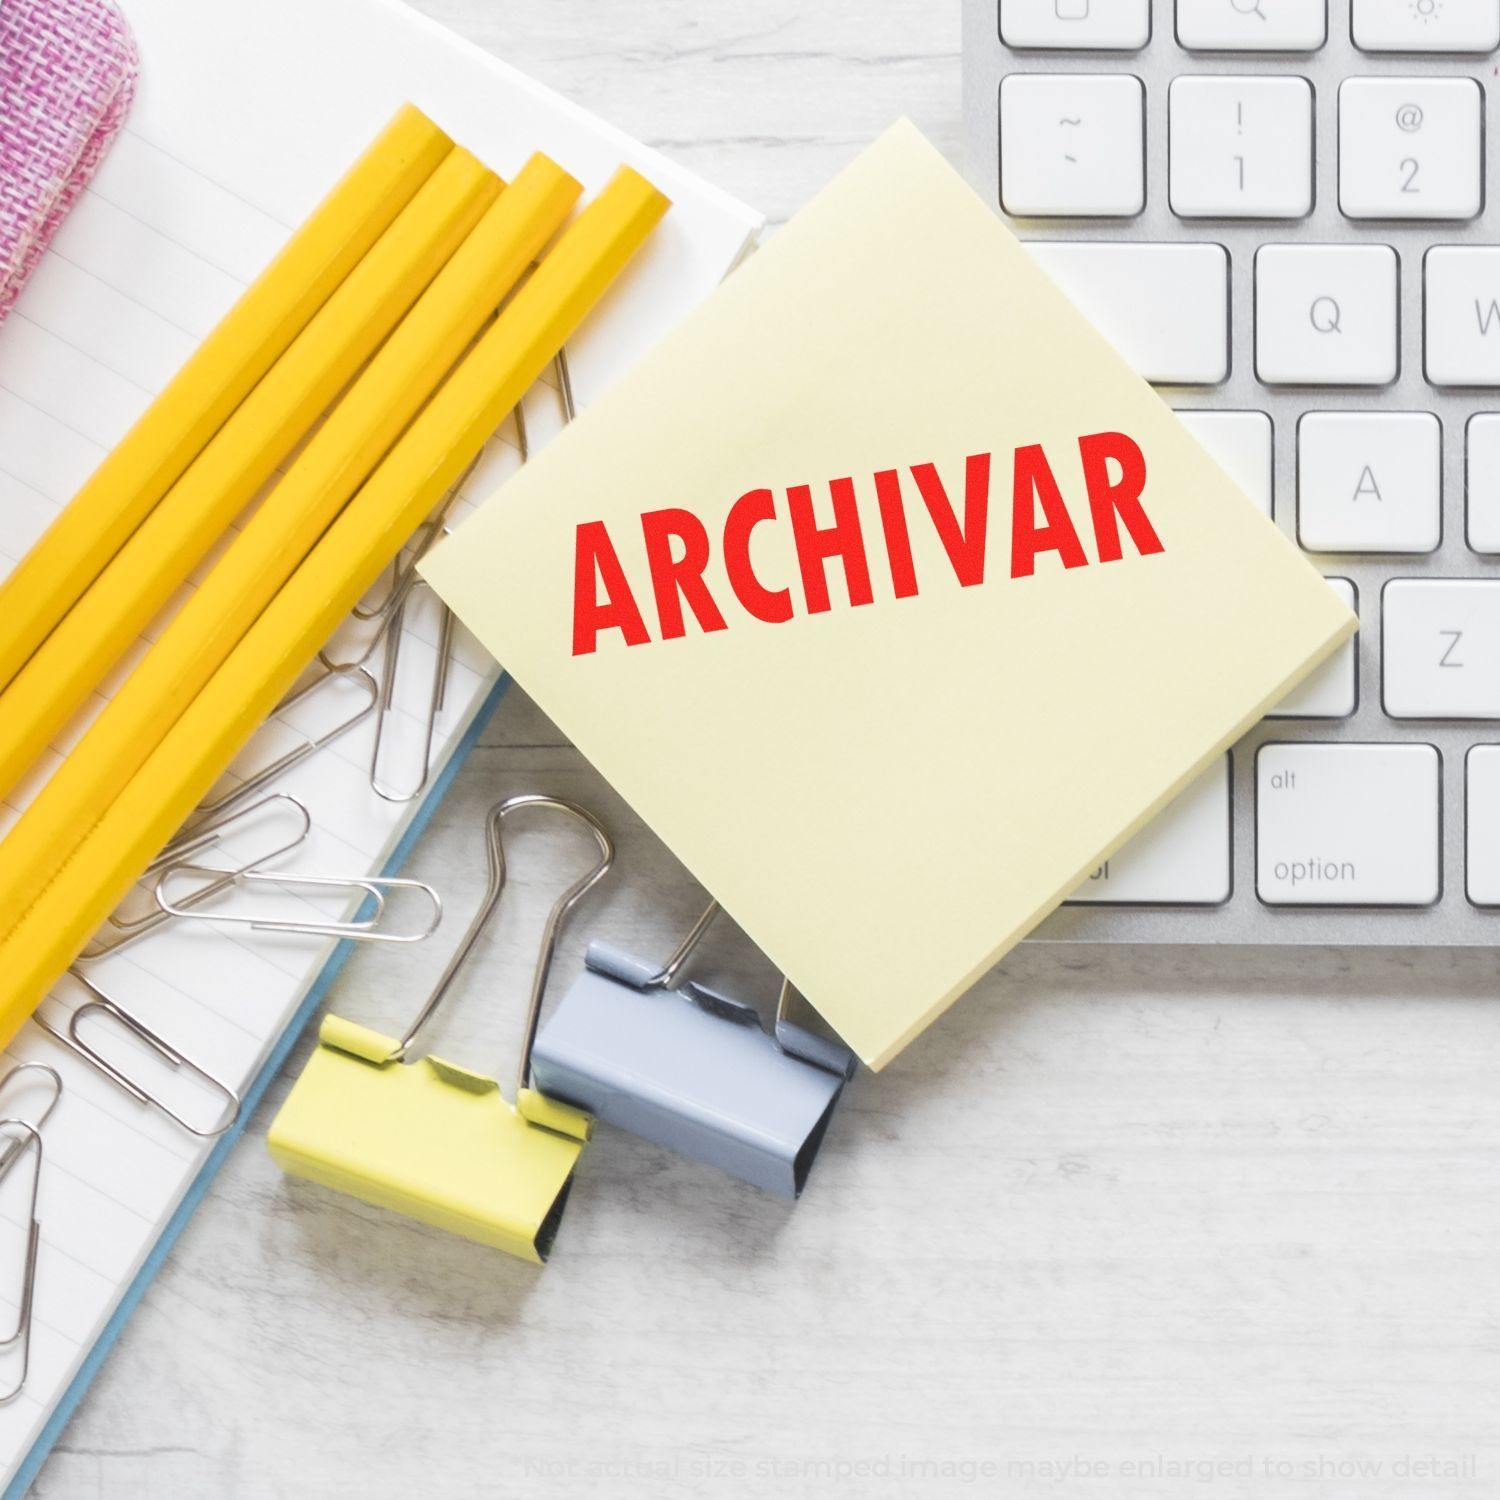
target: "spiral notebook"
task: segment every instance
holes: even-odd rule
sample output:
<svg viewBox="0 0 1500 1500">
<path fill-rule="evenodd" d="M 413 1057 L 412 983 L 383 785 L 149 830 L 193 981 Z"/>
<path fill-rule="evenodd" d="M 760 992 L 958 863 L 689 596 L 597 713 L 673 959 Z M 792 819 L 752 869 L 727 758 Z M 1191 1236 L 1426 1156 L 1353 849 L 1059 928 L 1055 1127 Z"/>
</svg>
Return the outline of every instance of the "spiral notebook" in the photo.
<svg viewBox="0 0 1500 1500">
<path fill-rule="evenodd" d="M 757 215 L 490 57 L 389 0 L 256 0 L 255 4 L 203 6 L 200 0 L 122 0 L 142 53 L 139 92 L 125 129 L 60 230 L 0 332 L 0 573 L 10 568 L 344 167 L 405 99 L 506 176 L 534 149 L 550 153 L 593 191 L 621 161 L 637 166 L 673 199 L 673 209 L 646 249 L 568 349 L 579 404 L 596 397 L 714 287 L 756 237 Z M 202 1142 L 133 1100 L 31 1024 L 10 1048 L 8 1061 L 43 1060 L 63 1074 L 65 1095 L 44 1129 L 40 1246 L 29 1373 L 22 1394 L 0 1410 L 0 1461 L 9 1495 L 22 1493 L 231 1142 Z M 90 978 L 205 1068 L 245 1094 L 242 1121 L 330 980 L 340 956 L 330 940 L 175 923 L 91 966 Z M 498 669 L 471 638 L 459 632 L 434 746 L 431 791 L 405 805 L 382 800 L 368 784 L 374 720 L 367 720 L 274 783 L 308 805 L 313 828 L 295 859 L 278 868 L 365 874 L 394 868 L 442 793 L 498 692 Z M 409 612 L 385 751 L 397 761 L 419 755 L 438 628 L 434 612 Z M 234 774 L 248 776 L 344 709 L 315 695 L 258 733 Z M 8 1183 L 0 1201 L 0 1324 L 17 1308 L 25 1198 Z M 493 490 L 519 463 L 512 431 L 494 439 L 455 506 L 459 516 Z M 530 439 L 538 446 L 562 423 L 556 392 L 539 386 L 526 401 Z M 66 980 L 43 1007 L 52 1024 L 64 1024 L 82 992 Z M 9 826 L 46 775 L 45 767 L 0 810 L 0 831 Z M 122 1040 L 111 1052 L 159 1082 Z M 81 732 L 81 722 L 57 740 L 60 752 Z M 1 1390 L 15 1367 L 0 1367 Z"/>
</svg>

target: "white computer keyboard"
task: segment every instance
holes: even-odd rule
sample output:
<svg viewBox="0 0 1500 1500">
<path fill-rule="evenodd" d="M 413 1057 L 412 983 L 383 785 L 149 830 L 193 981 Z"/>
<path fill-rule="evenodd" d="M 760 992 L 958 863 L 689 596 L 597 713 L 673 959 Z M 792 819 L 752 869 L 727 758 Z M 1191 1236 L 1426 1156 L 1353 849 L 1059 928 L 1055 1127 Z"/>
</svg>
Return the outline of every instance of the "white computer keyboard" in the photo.
<svg viewBox="0 0 1500 1500">
<path fill-rule="evenodd" d="M 1486 159 L 1500 93 L 1500 0 L 964 0 L 966 170 L 1051 274 L 1176 409 L 1209 450 L 1359 611 L 1360 637 L 1103 869 L 1043 928 L 1043 936 L 1098 940 L 1462 944 L 1500 941 L 1500 216 Z M 1100 735 L 1100 774 L 1107 774 L 1108 736 Z"/>
</svg>

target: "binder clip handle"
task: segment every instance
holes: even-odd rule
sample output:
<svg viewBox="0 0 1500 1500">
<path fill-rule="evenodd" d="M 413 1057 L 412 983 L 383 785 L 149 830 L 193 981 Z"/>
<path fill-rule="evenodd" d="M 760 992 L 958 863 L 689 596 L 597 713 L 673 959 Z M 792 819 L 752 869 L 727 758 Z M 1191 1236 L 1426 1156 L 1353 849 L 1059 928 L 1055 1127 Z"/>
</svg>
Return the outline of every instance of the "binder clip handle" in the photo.
<svg viewBox="0 0 1500 1500">
<path fill-rule="evenodd" d="M 737 1024 L 761 1025 L 758 1014 L 751 1006 L 694 981 L 678 985 L 681 977 L 722 907 L 713 899 L 666 962 L 656 969 L 609 943 L 597 941 L 588 945 L 587 967 L 639 990 L 677 990 L 701 1009 Z M 782 1052 L 847 1079 L 853 1076 L 856 1065 L 854 1054 L 842 1042 L 821 1034 L 810 1025 L 816 1012 L 783 975 L 772 1034 Z"/>
<path fill-rule="evenodd" d="M 694 955 L 711 925 L 722 909 L 717 899 L 711 901 L 679 946 L 659 970 L 640 984 L 641 988 L 673 989 L 681 973 Z"/>
<path fill-rule="evenodd" d="M 817 1014 L 788 978 L 782 977 L 773 1029 L 774 1038 L 784 1053 L 843 1077 L 846 1081 L 853 1077 L 857 1064 L 856 1056 L 844 1043 L 817 1031 L 795 1018 L 802 1017 L 810 1020 Z"/>
<path fill-rule="evenodd" d="M 508 875 L 502 828 L 507 818 L 528 810 L 555 812 L 580 824 L 591 834 L 599 852 L 596 862 L 557 897 L 544 924 L 529 994 L 518 1075 L 517 1104 L 530 1092 L 531 1056 L 561 924 L 584 897 L 612 868 L 615 852 L 612 840 L 593 815 L 573 802 L 542 794 L 519 794 L 494 805 L 486 818 L 487 887 L 478 909 L 435 986 L 403 1036 L 385 1058 L 385 1063 L 403 1062 L 416 1039 L 444 999 L 498 907 Z"/>
</svg>

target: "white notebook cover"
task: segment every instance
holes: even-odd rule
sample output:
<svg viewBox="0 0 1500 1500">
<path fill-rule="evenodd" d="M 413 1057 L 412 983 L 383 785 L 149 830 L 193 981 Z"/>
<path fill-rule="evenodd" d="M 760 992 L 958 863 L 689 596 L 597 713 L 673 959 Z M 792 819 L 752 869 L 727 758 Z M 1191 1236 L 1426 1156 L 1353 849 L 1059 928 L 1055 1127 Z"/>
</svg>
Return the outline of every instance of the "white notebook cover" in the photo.
<svg viewBox="0 0 1500 1500">
<path fill-rule="evenodd" d="M 0 574 L 14 564 L 301 219 L 402 102 L 410 100 L 504 176 L 535 150 L 547 151 L 594 192 L 621 161 L 637 167 L 673 199 L 672 212 L 568 350 L 576 394 L 585 406 L 710 292 L 755 238 L 759 216 L 500 62 L 389 0 L 267 0 L 232 5 L 190 0 L 121 0 L 142 52 L 141 88 L 126 126 L 0 331 Z M 42 1228 L 29 1378 L 20 1397 L 0 1409 L 0 1465 L 10 1495 L 27 1486 L 113 1337 L 231 1142 L 200 1142 L 133 1100 L 30 1024 L 9 1048 L 9 1062 L 36 1058 L 61 1072 L 66 1092 L 47 1124 L 39 1212 Z M 184 1051 L 248 1095 L 243 1117 L 331 977 L 330 942 L 184 923 L 92 966 L 90 976 Z M 382 802 L 366 781 L 373 725 L 368 721 L 276 784 L 306 801 L 315 822 L 310 840 L 286 868 L 361 874 L 390 868 L 435 803 L 496 688 L 497 668 L 461 631 L 434 753 L 434 785 L 424 804 Z M 431 611 L 408 621 L 390 743 L 393 756 L 416 749 L 437 633 Z M 509 430 L 491 445 L 456 506 L 460 516 L 516 468 L 517 456 Z M 0 1265 L 18 1269 L 25 1213 L 18 1172 L 0 1194 Z M 245 774 L 284 751 L 310 719 L 262 730 L 237 769 Z M 526 404 L 534 444 L 560 424 L 554 393 L 538 389 Z M 47 775 L 45 766 L 0 809 L 2 833 Z M 79 991 L 65 981 L 46 1008 L 62 1024 Z M 91 716 L 86 712 L 57 742 L 64 751 Z M 5 1101 L 23 1113 L 31 1094 Z"/>
</svg>

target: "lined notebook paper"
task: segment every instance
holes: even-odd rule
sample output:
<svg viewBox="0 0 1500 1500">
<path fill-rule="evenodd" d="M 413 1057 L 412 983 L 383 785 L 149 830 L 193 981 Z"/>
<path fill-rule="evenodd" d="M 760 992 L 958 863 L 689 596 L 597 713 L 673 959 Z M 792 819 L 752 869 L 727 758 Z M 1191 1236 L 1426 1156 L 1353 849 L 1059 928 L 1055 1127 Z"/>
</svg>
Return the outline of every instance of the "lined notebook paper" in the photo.
<svg viewBox="0 0 1500 1500">
<path fill-rule="evenodd" d="M 385 0 L 261 0 L 234 8 L 182 0 L 124 0 L 143 55 L 141 88 L 128 125 L 0 331 L 0 572 L 12 566 L 348 163 L 404 99 L 415 103 L 501 174 L 511 176 L 533 149 L 549 152 L 593 192 L 621 161 L 637 166 L 674 200 L 670 216 L 568 350 L 575 391 L 585 405 L 703 298 L 739 258 L 760 225 L 756 215 L 439 28 Z M 198 1171 L 211 1146 L 145 1109 L 31 1023 L 11 1047 L 8 1061 L 43 1060 L 62 1073 L 66 1093 L 44 1130 L 40 1255 L 29 1375 L 23 1395 L 0 1411 L 0 1466 L 10 1481 Z M 87 969 L 102 988 L 211 1072 L 242 1089 L 254 1076 L 328 959 L 329 941 L 183 923 L 169 926 Z M 420 804 L 382 801 L 368 786 L 374 721 L 368 720 L 274 784 L 307 804 L 314 824 L 306 844 L 277 868 L 362 875 L 381 868 Z M 431 598 L 419 593 L 408 612 L 395 705 L 382 755 L 387 782 L 415 780 L 439 624 Z M 243 755 L 225 789 L 358 706 L 353 689 L 337 682 L 269 723 Z M 494 663 L 460 630 L 434 748 L 435 767 L 451 754 L 494 686 Z M 0 1301 L 15 1309 L 25 1209 L 18 1172 L 0 1196 Z M 517 467 L 513 430 L 493 439 L 451 513 L 459 519 Z M 297 825 L 289 803 L 276 804 L 214 856 L 265 846 Z M 139 1048 L 92 1021 L 87 1038 L 153 1086 L 166 1083 Z M 555 391 L 539 387 L 526 402 L 530 436 L 538 447 L 562 420 Z M 0 810 L 0 829 L 8 829 L 56 763 L 54 756 Z M 60 1026 L 84 992 L 64 980 L 43 1009 Z M 7 1093 L 2 1113 L 29 1113 L 39 1091 Z M 200 1113 L 213 1107 L 179 1080 L 172 1097 Z M 345 911 L 341 897 L 304 903 L 307 916 Z M 60 757 L 92 716 L 86 712 L 53 746 Z M 143 640 L 111 677 L 117 683 L 146 646 Z M 0 1390 L 14 1378 L 0 1356 Z"/>
</svg>

